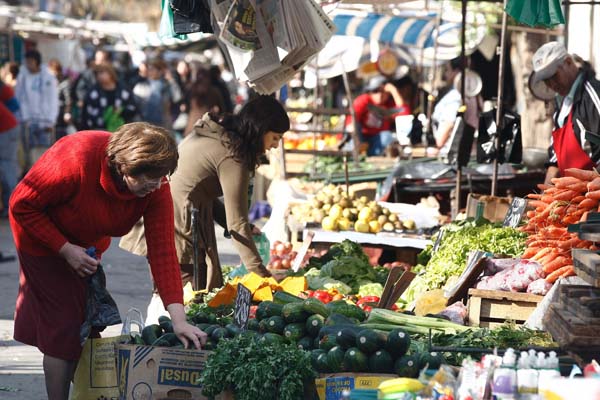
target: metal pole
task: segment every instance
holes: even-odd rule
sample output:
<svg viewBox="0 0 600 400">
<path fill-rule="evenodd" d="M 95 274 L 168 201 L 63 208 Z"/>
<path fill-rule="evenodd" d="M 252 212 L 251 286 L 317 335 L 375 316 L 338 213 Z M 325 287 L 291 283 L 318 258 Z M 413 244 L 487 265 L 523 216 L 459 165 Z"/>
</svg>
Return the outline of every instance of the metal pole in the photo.
<svg viewBox="0 0 600 400">
<path fill-rule="evenodd" d="M 200 282 L 199 259 L 199 226 L 198 228 L 199 223 L 198 219 L 199 217 L 199 210 L 195 208 L 192 208 L 191 213 L 192 234 L 193 248 L 193 282 L 194 290 L 196 291 L 200 290 Z"/>
<path fill-rule="evenodd" d="M 566 4 L 565 7 L 564 18 L 565 16 L 564 33 L 564 44 L 566 49 L 568 49 L 569 37 L 569 28 L 570 8 L 569 4 Z"/>
<path fill-rule="evenodd" d="M 501 35 L 500 42 L 499 70 L 498 75 L 498 90 L 497 101 L 496 124 L 495 155 L 493 165 L 493 171 L 491 187 L 491 195 L 494 196 L 497 194 L 498 164 L 500 141 L 500 134 L 502 127 L 502 114 L 504 89 L 503 91 L 504 79 L 505 56 L 507 25 L 507 15 L 505 11 L 503 14 Z M 505 9 L 507 4 L 507 0 L 504 0 L 504 4 L 503 9 Z"/>
<path fill-rule="evenodd" d="M 358 132 L 358 123 L 356 119 L 353 107 L 353 100 L 352 95 L 349 84 L 347 73 L 344 67 L 343 70 L 343 79 L 344 85 L 346 92 L 349 105 L 349 111 L 352 118 L 354 128 L 351 134 L 352 139 L 354 145 L 352 151 L 353 155 L 353 159 L 355 167 L 358 167 L 359 163 L 359 150 L 360 142 Z"/>
<path fill-rule="evenodd" d="M 595 45 L 594 41 L 595 25 L 594 27 L 595 21 L 595 4 L 591 4 L 590 7 L 591 8 L 590 15 L 590 40 L 589 57 L 588 59 L 592 66 L 593 67 L 595 67 L 595 55 L 594 57 L 595 50 L 594 52 Z"/>
<path fill-rule="evenodd" d="M 435 79 L 437 74 L 437 53 L 438 47 L 439 31 L 441 23 L 443 8 L 443 0 L 440 4 L 440 10 L 436 22 L 436 26 L 435 30 L 436 34 L 434 44 L 434 52 L 432 62 L 432 67 L 430 72 L 429 79 L 431 84 L 430 91 L 428 98 L 426 114 L 428 124 L 427 128 L 429 132 L 432 132 L 431 116 L 433 112 L 433 104 L 436 96 L 434 88 Z M 422 62 L 424 61 L 424 57 L 422 57 Z M 425 53 L 422 51 L 422 55 Z"/>
<path fill-rule="evenodd" d="M 461 32 L 461 72 L 462 76 L 461 83 L 461 94 L 462 104 L 465 104 L 465 79 L 466 57 L 466 24 L 467 4 L 467 0 L 462 0 L 461 3 L 462 25 Z M 456 176 L 455 197 L 454 208 L 451 212 L 454 219 L 460 211 L 461 201 L 462 168 L 459 161 L 457 159 L 456 172 Z"/>
</svg>

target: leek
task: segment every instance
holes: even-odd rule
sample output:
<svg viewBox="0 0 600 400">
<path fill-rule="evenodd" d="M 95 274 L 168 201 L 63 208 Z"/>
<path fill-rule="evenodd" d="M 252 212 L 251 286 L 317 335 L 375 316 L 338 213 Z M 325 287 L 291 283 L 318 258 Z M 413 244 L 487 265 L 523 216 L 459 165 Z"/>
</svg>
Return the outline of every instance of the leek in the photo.
<svg viewBox="0 0 600 400">
<path fill-rule="evenodd" d="M 441 331 L 446 333 L 467 331 L 473 329 L 472 327 L 468 327 L 454 323 L 444 319 L 439 318 L 423 317 L 400 313 L 384 309 L 374 308 L 371 311 L 366 323 L 371 324 L 393 325 L 395 326 L 389 330 L 400 327 L 410 332 L 416 328 L 423 329 L 428 333 L 430 329 Z"/>
</svg>

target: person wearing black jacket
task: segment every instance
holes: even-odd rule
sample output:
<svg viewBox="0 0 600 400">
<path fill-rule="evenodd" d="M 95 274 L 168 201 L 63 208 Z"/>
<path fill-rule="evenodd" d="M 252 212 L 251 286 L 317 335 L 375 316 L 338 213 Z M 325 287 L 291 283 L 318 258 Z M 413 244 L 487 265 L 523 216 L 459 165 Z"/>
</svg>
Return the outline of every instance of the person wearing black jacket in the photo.
<svg viewBox="0 0 600 400">
<path fill-rule="evenodd" d="M 564 46 L 558 42 L 550 42 L 540 47 L 533 56 L 533 72 L 531 78 L 531 85 L 532 91 L 549 91 L 555 93 L 558 106 L 554 116 L 554 129 L 549 150 L 549 159 L 545 182 L 549 183 L 553 177 L 561 176 L 567 168 L 592 169 L 600 162 L 600 82 L 594 76 L 594 72 L 589 68 L 579 67 L 572 56 L 568 54 Z M 588 140 L 589 135 L 598 137 L 598 141 Z"/>
</svg>

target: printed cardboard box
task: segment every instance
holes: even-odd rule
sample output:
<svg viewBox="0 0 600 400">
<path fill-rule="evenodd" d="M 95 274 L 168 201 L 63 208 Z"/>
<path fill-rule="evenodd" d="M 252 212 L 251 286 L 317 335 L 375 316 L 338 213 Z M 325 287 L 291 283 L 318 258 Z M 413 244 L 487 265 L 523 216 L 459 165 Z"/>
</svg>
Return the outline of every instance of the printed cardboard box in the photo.
<svg viewBox="0 0 600 400">
<path fill-rule="evenodd" d="M 320 400 L 337 400 L 342 399 L 344 391 L 350 391 L 353 389 L 377 389 L 380 383 L 387 380 L 398 378 L 398 375 L 388 374 L 377 374 L 355 373 L 340 373 L 336 374 L 324 374 L 315 380 L 318 395 Z"/>
<path fill-rule="evenodd" d="M 202 387 L 198 381 L 203 370 L 210 352 L 201 350 L 192 350 L 147 346 L 118 344 L 117 349 L 117 374 L 120 396 L 120 400 L 155 400 L 206 399 L 202 394 Z"/>
<path fill-rule="evenodd" d="M 511 201 L 512 199 L 508 197 L 501 197 L 476 194 L 468 194 L 466 210 L 467 217 L 476 217 L 479 204 L 483 207 L 482 213 L 483 212 L 482 216 L 492 222 L 503 222 L 507 212 L 510 207 Z"/>
</svg>

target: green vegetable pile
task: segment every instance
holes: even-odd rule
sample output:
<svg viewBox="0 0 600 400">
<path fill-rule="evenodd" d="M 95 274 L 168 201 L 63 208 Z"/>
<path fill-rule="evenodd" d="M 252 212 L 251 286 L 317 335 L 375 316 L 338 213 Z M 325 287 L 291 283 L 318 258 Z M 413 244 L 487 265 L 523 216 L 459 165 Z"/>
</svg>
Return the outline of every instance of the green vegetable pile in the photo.
<svg viewBox="0 0 600 400">
<path fill-rule="evenodd" d="M 312 159 L 305 165 L 304 170 L 305 173 L 312 173 L 313 170 L 320 174 L 328 175 L 343 174 L 344 170 L 343 157 L 337 156 L 320 156 Z M 364 156 L 357 166 L 349 159 L 348 164 L 348 168 L 349 172 L 357 172 L 373 170 L 373 165 L 365 160 Z"/>
<path fill-rule="evenodd" d="M 203 394 L 208 397 L 213 397 L 226 390 L 232 390 L 237 400 L 271 399 L 292 400 L 304 398 L 304 382 L 315 378 L 316 374 L 311 365 L 310 353 L 303 351 L 294 345 L 272 342 L 273 343 L 258 342 L 253 335 L 243 334 L 232 339 L 221 341 L 208 360 L 200 379 L 203 386 Z"/>
<path fill-rule="evenodd" d="M 402 298 L 408 302 L 413 301 L 417 295 L 426 291 L 443 287 L 451 276 L 459 277 L 466 267 L 469 251 L 481 251 L 515 257 L 523 253 L 525 246 L 526 234 L 513 228 L 503 227 L 499 224 L 492 224 L 485 220 L 466 220 L 444 226 L 445 233 L 437 251 L 432 254 L 432 245 L 425 249 L 419 256 L 419 264 L 412 270 L 419 274 L 413 281 Z M 436 238 L 432 238 L 434 243 Z"/>
<path fill-rule="evenodd" d="M 343 242 L 333 245 L 327 253 L 320 258 L 314 257 L 311 258 L 305 270 L 302 270 L 295 274 L 300 276 L 305 275 L 311 290 L 336 288 L 340 293 L 347 294 L 354 294 L 359 293 L 361 286 L 375 283 L 384 284 L 387 278 L 388 272 L 385 268 L 371 266 L 368 258 L 358 243 L 346 239 Z"/>
<path fill-rule="evenodd" d="M 494 329 L 480 328 L 466 330 L 451 334 L 437 333 L 432 336 L 432 342 L 433 346 L 460 348 L 468 348 L 491 349 L 497 348 L 502 349 L 512 348 L 517 349 L 524 349 L 533 347 L 548 348 L 555 348 L 559 345 L 554 342 L 550 334 L 546 332 L 533 330 L 508 322 Z M 462 359 L 468 356 L 477 358 L 482 355 L 472 353 L 468 355 L 463 353 L 444 353 L 445 358 L 450 364 L 457 365 L 461 365 Z M 426 337 L 422 335 L 422 340 L 426 342 Z"/>
</svg>

